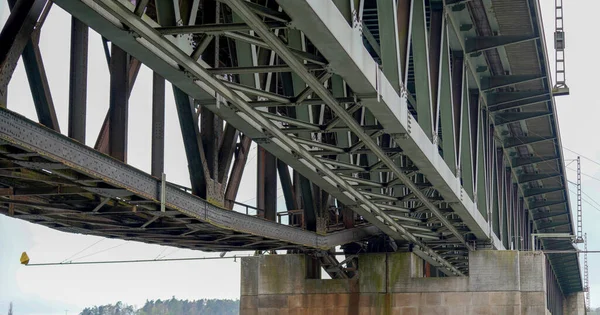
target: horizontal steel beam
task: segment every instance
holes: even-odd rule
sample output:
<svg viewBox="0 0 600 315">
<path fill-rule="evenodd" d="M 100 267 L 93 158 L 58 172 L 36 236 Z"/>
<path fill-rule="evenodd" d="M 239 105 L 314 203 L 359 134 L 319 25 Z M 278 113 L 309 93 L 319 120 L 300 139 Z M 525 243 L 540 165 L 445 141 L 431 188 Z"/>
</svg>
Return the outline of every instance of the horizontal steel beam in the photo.
<svg viewBox="0 0 600 315">
<path fill-rule="evenodd" d="M 546 90 L 530 90 L 526 91 L 515 91 L 511 92 L 501 91 L 496 91 L 485 93 L 488 107 L 491 108 L 501 105 L 508 104 L 520 101 L 524 101 L 538 97 L 546 97 L 547 100 L 550 100 L 551 96 L 550 92 Z"/>
<path fill-rule="evenodd" d="M 553 187 L 549 188 L 534 188 L 526 189 L 524 192 L 524 197 L 526 198 L 533 197 L 546 194 L 556 192 L 563 191 L 566 189 L 563 187 Z"/>
<path fill-rule="evenodd" d="M 518 176 L 518 180 L 519 184 L 524 184 L 529 182 L 542 180 L 552 178 L 563 176 L 563 174 L 561 173 L 544 173 L 540 174 L 523 174 Z"/>
<path fill-rule="evenodd" d="M 558 160 L 560 158 L 556 156 L 532 156 L 530 157 L 517 157 L 513 159 L 512 166 L 515 167 L 521 167 L 539 163 Z"/>
<path fill-rule="evenodd" d="M 533 210 L 537 209 L 551 206 L 560 204 L 564 204 L 568 201 L 566 200 L 552 200 L 548 201 L 540 201 L 530 202 L 528 205 L 528 209 Z"/>
<path fill-rule="evenodd" d="M 544 111 L 533 111 L 531 112 L 504 112 L 496 113 L 493 117 L 495 125 L 502 125 L 531 119 L 548 116 L 553 114 L 552 112 Z"/>
<path fill-rule="evenodd" d="M 267 66 L 245 67 L 234 67 L 214 68 L 207 71 L 212 74 L 218 75 L 229 74 L 241 74 L 264 73 L 271 73 L 288 72 L 292 72 L 291 67 L 284 65 L 276 65 L 272 66 Z M 324 68 L 323 66 L 311 64 L 307 65 L 307 69 L 312 70 L 323 70 Z"/>
<path fill-rule="evenodd" d="M 163 35 L 199 34 L 219 34 L 223 32 L 230 31 L 249 31 L 250 27 L 244 23 L 223 23 L 221 24 L 204 24 L 200 25 L 178 26 L 171 26 L 157 27 L 154 29 Z M 268 26 L 274 29 L 278 29 L 287 28 L 286 24 L 281 22 L 266 22 Z"/>
<path fill-rule="evenodd" d="M 465 53 L 471 53 L 483 51 L 503 46 L 515 44 L 533 40 L 539 38 L 538 36 L 524 35 L 507 35 L 503 36 L 480 36 L 466 39 L 465 43 L 466 49 Z"/>
<path fill-rule="evenodd" d="M 566 211 L 558 212 L 542 212 L 543 214 L 538 215 L 534 215 L 533 219 L 534 221 L 551 218 L 554 217 L 564 215 L 569 215 L 569 212 L 565 210 Z"/>
<path fill-rule="evenodd" d="M 510 148 L 525 145 L 529 145 L 545 141 L 554 141 L 555 137 L 553 136 L 544 137 L 542 136 L 521 136 L 517 137 L 509 137 L 505 139 L 504 140 L 504 148 Z"/>
<path fill-rule="evenodd" d="M 485 91 L 505 87 L 521 83 L 524 83 L 545 78 L 545 75 L 533 74 L 531 75 L 502 75 L 489 77 L 481 79 L 481 87 L 482 91 Z"/>
</svg>

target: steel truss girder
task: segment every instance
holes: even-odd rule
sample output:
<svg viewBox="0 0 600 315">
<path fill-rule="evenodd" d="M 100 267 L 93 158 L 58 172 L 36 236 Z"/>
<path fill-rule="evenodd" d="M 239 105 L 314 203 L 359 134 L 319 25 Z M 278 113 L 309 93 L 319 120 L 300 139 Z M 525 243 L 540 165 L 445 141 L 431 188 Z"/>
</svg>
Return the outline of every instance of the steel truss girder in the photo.
<svg viewBox="0 0 600 315">
<path fill-rule="evenodd" d="M 364 217 L 377 224 L 391 234 L 404 229 L 392 220 L 388 222 L 396 226 L 388 227 L 378 223 L 386 215 L 382 213 L 376 217 L 367 211 L 381 211 L 376 207 L 369 208 L 369 202 L 363 196 L 334 174 L 325 166 L 313 157 L 300 145 L 285 135 L 275 126 L 255 111 L 247 104 L 245 99 L 225 86 L 222 81 L 211 76 L 202 65 L 196 63 L 169 41 L 154 32 L 151 26 L 152 22 L 143 22 L 132 14 L 131 10 L 127 8 L 131 4 L 114 1 L 97 1 L 98 6 L 90 7 L 83 3 L 64 2 L 59 1 L 61 5 L 80 18 L 86 19 L 91 28 L 109 28 L 108 33 L 113 32 L 113 42 L 122 40 L 121 47 L 133 46 L 131 42 L 132 37 L 116 35 L 124 30 L 115 29 L 115 25 L 111 23 L 107 25 L 106 20 L 93 18 L 99 14 L 94 9 L 101 10 L 104 16 L 111 15 L 116 19 L 126 24 L 131 30 L 139 35 L 135 40 L 149 46 L 154 46 L 154 53 L 159 52 L 159 56 L 154 55 L 153 60 L 156 64 L 149 64 L 166 77 L 175 75 L 172 70 L 177 70 L 182 75 L 185 82 L 181 82 L 181 76 L 174 80 L 192 96 L 202 100 L 216 91 L 238 108 L 219 106 L 206 107 L 218 113 L 243 132 L 253 138 L 260 141 L 262 146 L 276 153 L 279 158 L 285 161 L 291 166 L 302 171 L 309 179 L 330 191 L 335 192 L 336 197 L 348 205 L 355 205 L 356 200 L 361 200 L 362 213 Z M 413 237 L 413 242 L 419 246 L 431 256 L 436 257 L 435 253 L 428 249 Z M 152 57 L 153 53 L 146 51 L 140 58 Z M 178 70 L 181 65 L 187 72 Z M 440 263 L 444 263 L 443 259 L 435 258 Z M 457 274 L 462 274 L 457 270 L 453 270 Z M 447 268 L 454 268 L 446 263 Z M 141 47 L 131 47 L 135 50 Z M 303 159 L 298 159 L 299 154 Z M 266 138 L 265 133 L 270 134 Z"/>
<path fill-rule="evenodd" d="M 330 1 L 311 1 L 277 0 L 292 19 L 292 23 L 303 31 L 329 62 L 330 67 L 335 73 L 340 75 L 361 99 L 361 103 L 371 111 L 387 133 L 392 134 L 394 140 L 406 153 L 417 166 L 423 171 L 427 178 L 446 200 L 450 200 L 455 210 L 478 238 L 488 238 L 487 225 L 472 202 L 461 193 L 458 180 L 445 164 L 437 152 L 437 147 L 427 140 L 423 131 L 409 114 L 405 97 L 400 97 L 385 77 L 378 75 L 378 67 L 366 50 L 362 46 L 362 39 L 357 32 L 351 29 L 343 17 Z M 494 241 L 495 246 L 502 248 L 499 241 Z"/>
<path fill-rule="evenodd" d="M 490 113 L 496 112 L 500 110 L 518 108 L 524 106 L 546 102 L 550 111 L 555 111 L 552 97 L 548 91 L 520 91 L 512 92 L 488 91 L 483 99 L 486 103 L 486 107 Z M 494 82 L 492 86 L 488 80 L 479 80 L 478 67 L 475 61 L 465 57 L 467 66 L 476 82 L 477 86 L 480 91 L 484 91 L 491 87 L 509 86 L 518 82 L 516 81 L 525 82 L 529 79 L 535 80 L 535 76 L 525 77 L 518 78 L 514 77 L 515 80 L 504 80 L 504 82 Z M 461 25 L 459 14 L 450 11 L 449 18 L 459 43 L 464 51 L 468 50 L 463 39 L 462 34 L 460 29 Z M 540 53 L 540 62 L 542 68 L 549 69 L 546 58 Z M 552 85 L 548 76 L 545 76 L 542 81 L 544 85 L 548 86 Z M 504 150 L 505 159 L 511 161 L 511 156 L 507 153 L 510 151 Z M 523 175 L 517 175 L 513 167 L 513 177 L 518 180 Z M 549 122 L 554 125 L 555 119 L 550 115 Z M 535 12 L 532 11 L 534 15 L 539 14 L 539 8 L 536 7 Z M 559 161 L 559 165 L 563 163 L 559 153 L 557 158 Z M 557 144 L 560 145 L 560 139 L 556 139 Z M 540 28 L 541 26 L 539 18 L 537 22 Z M 540 39 L 541 44 L 543 47 L 543 39 Z M 566 209 L 570 208 L 567 202 Z M 543 77 L 545 71 L 541 71 Z M 537 23 L 533 22 L 535 28 Z M 522 191 L 523 186 L 519 187 Z M 503 78 L 509 79 L 507 76 Z M 562 187 L 566 187 L 566 183 Z"/>
<path fill-rule="evenodd" d="M 252 28 L 295 72 L 314 91 L 322 98 L 332 111 L 345 122 L 364 144 L 381 160 L 385 161 L 387 166 L 394 170 L 394 174 L 403 180 L 407 186 L 414 188 L 414 184 L 380 148 L 370 135 L 365 133 L 353 117 L 342 107 L 336 101 L 332 95 L 317 78 L 307 70 L 302 62 L 296 59 L 292 51 L 274 34 L 269 29 L 246 5 L 243 1 L 231 0 L 224 0 L 239 16 L 249 24 Z M 362 215 L 364 210 L 371 212 L 376 216 L 375 220 L 381 221 L 382 225 L 377 222 L 369 221 L 397 240 L 407 239 L 427 252 L 426 256 L 432 256 L 451 272 L 457 274 L 463 274 L 428 248 L 411 233 L 406 230 L 402 225 L 397 224 L 395 220 L 387 215 L 379 208 L 362 195 L 360 207 L 354 206 L 355 211 Z M 423 196 L 422 202 L 429 205 L 430 210 L 441 217 L 440 220 L 445 221 L 445 217 L 441 215 L 435 206 L 416 188 L 415 194 Z M 464 242 L 463 237 L 453 226 L 449 226 L 455 237 Z"/>
<path fill-rule="evenodd" d="M 139 197 L 146 199 L 153 204 L 160 204 L 161 188 L 161 180 L 98 152 L 62 135 L 58 134 L 5 109 L 0 109 L 0 125 L 4 126 L 0 132 L 0 139 L 51 160 L 61 163 L 80 173 L 103 181 Z M 317 249 L 328 249 L 338 245 L 360 240 L 378 232 L 375 227 L 349 229 L 342 232 L 336 232 L 325 236 L 239 213 L 217 207 L 208 202 L 190 194 L 171 184 L 167 184 L 165 192 L 165 203 L 167 208 L 175 210 L 204 222 L 210 223 L 216 227 L 268 238 Z"/>
</svg>

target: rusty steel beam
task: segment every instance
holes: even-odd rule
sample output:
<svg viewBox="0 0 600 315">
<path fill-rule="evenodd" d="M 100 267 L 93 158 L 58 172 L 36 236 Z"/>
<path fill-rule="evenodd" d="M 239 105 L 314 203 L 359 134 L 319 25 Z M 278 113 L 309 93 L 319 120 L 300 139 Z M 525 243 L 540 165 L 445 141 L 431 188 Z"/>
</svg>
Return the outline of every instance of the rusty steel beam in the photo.
<svg viewBox="0 0 600 315">
<path fill-rule="evenodd" d="M 277 208 L 277 158 L 267 151 L 262 147 L 258 145 L 257 162 L 257 208 L 263 212 L 263 217 L 268 220 L 275 221 Z"/>
<path fill-rule="evenodd" d="M 109 115 L 111 123 L 108 132 L 108 137 L 109 141 L 108 150 L 109 155 L 121 161 L 126 162 L 127 158 L 128 107 L 128 97 L 129 93 L 128 88 L 128 54 L 113 43 L 111 51 L 111 59 L 110 102 Z"/>
<path fill-rule="evenodd" d="M 230 124 L 226 124 L 225 129 L 221 138 L 219 147 L 218 164 L 218 174 L 217 181 L 222 184 L 226 182 L 234 155 L 237 142 L 239 135 L 239 131 L 234 127 Z"/>
<path fill-rule="evenodd" d="M 218 172 L 219 168 L 219 143 L 220 143 L 223 131 L 223 120 L 217 116 L 212 112 L 208 110 L 202 110 L 200 117 L 200 134 L 202 141 L 205 158 L 209 173 L 205 174 L 216 181 L 219 176 Z"/>
<path fill-rule="evenodd" d="M 86 131 L 87 83 L 88 61 L 88 36 L 89 30 L 87 26 L 76 18 L 72 16 L 71 25 L 70 77 L 69 86 L 69 117 L 68 136 L 82 143 L 85 143 Z"/>
<path fill-rule="evenodd" d="M 99 151 L 103 153 L 108 154 L 109 139 L 108 132 L 110 125 L 109 112 L 105 117 L 104 121 L 96 141 L 94 148 Z M 128 74 L 128 87 L 129 85 L 128 98 L 132 90 L 141 66 L 141 62 L 134 58 L 130 58 Z M 110 58 L 109 61 L 110 64 Z"/>
<path fill-rule="evenodd" d="M 9 2 L 10 14 L 0 33 L 0 63 L 0 107 L 6 107 L 7 101 L 8 84 L 16 66 L 19 58 L 29 41 L 38 20 L 46 4 L 46 0 L 21 0 L 19 1 L 13 0 Z"/>
<path fill-rule="evenodd" d="M 156 177 L 160 178 L 164 171 L 164 156 L 165 112 L 165 79 L 155 72 L 153 74 L 152 101 L 152 132 L 151 155 L 151 174 Z"/>
<path fill-rule="evenodd" d="M 234 201 L 237 195 L 241 181 L 244 169 L 248 158 L 248 154 L 252 141 L 249 137 L 244 135 L 242 136 L 238 147 L 235 154 L 235 159 L 234 163 L 232 167 L 231 175 L 227 184 L 225 192 L 225 208 L 232 209 L 234 205 Z"/>
<path fill-rule="evenodd" d="M 39 122 L 43 125 L 60 133 L 60 130 L 46 74 L 40 50 L 36 41 L 30 39 L 22 53 L 23 62 L 26 72 L 32 96 L 36 110 Z"/>
</svg>

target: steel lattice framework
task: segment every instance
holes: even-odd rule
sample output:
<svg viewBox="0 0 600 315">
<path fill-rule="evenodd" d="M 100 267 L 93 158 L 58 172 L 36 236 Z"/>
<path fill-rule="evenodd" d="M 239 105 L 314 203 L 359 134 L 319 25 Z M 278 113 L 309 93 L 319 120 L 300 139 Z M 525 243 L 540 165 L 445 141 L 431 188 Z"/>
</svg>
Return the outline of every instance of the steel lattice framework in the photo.
<svg viewBox="0 0 600 315">
<path fill-rule="evenodd" d="M 392 240 L 391 250 L 411 250 L 447 275 L 468 275 L 468 251 L 484 248 L 528 250 L 530 233 L 556 232 L 573 233 L 567 187 L 538 4 L 535 0 L 456 1 L 416 0 L 380 1 L 370 0 L 184 1 L 58 0 L 53 1 L 73 16 L 69 138 L 85 139 L 85 89 L 77 88 L 86 78 L 88 26 L 103 36 L 111 71 L 111 105 L 94 150 L 55 133 L 59 131 L 49 93 L 37 91 L 34 97 L 41 124 L 55 131 L 46 130 L 6 110 L 0 111 L 3 166 L 22 170 L 18 173 L 44 178 L 41 188 L 60 190 L 63 184 L 73 189 L 68 195 L 86 196 L 94 206 L 71 203 L 72 209 L 58 208 L 81 216 L 83 226 L 59 216 L 44 223 L 59 229 L 103 235 L 112 233 L 89 225 L 106 204 L 117 210 L 104 224 L 122 225 L 113 236 L 210 250 L 253 249 L 327 250 L 336 245 L 365 242 L 381 232 Z M 136 172 L 127 166 L 127 101 L 141 63 L 154 70 L 152 175 Z M 12 41 L 2 52 L 2 96 L 19 54 L 32 67 L 28 77 L 44 86 L 45 74 L 36 76 L 34 68 L 43 69 L 38 47 L 28 38 L 40 28 L 46 1 L 17 1 L 10 16 L 32 16 L 33 22 L 16 17 L 3 28 L 2 41 Z M 163 171 L 165 79 L 172 83 L 192 182 L 189 193 L 159 179 Z M 258 219 L 231 212 L 251 142 L 258 143 Z M 54 198 L 32 191 L 28 200 L 16 203 L 19 182 L 6 175 L 6 206 L 2 211 L 30 221 L 47 220 Z M 548 256 L 559 286 L 564 293 L 582 290 L 577 255 Z M 290 223 L 305 230 L 276 223 L 277 174 L 283 187 Z M 573 249 L 569 240 L 543 240 L 547 249 Z M 332 212 L 341 217 L 343 224 L 331 224 Z M 130 231 L 142 222 L 143 234 Z M 128 216 L 132 225 L 117 222 Z M 153 226 L 163 232 L 148 233 Z M 88 178 L 83 187 L 79 175 Z"/>
</svg>

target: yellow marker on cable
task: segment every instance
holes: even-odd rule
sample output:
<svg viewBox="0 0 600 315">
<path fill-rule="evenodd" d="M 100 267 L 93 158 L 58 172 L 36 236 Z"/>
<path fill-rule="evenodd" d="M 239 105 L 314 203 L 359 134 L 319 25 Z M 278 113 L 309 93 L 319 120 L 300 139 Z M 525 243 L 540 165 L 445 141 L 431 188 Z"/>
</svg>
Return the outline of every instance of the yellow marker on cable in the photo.
<svg viewBox="0 0 600 315">
<path fill-rule="evenodd" d="M 28 264 L 30 260 L 30 259 L 27 254 L 26 252 L 23 252 L 20 258 L 20 260 L 21 264 L 25 265 L 29 265 Z"/>
</svg>

